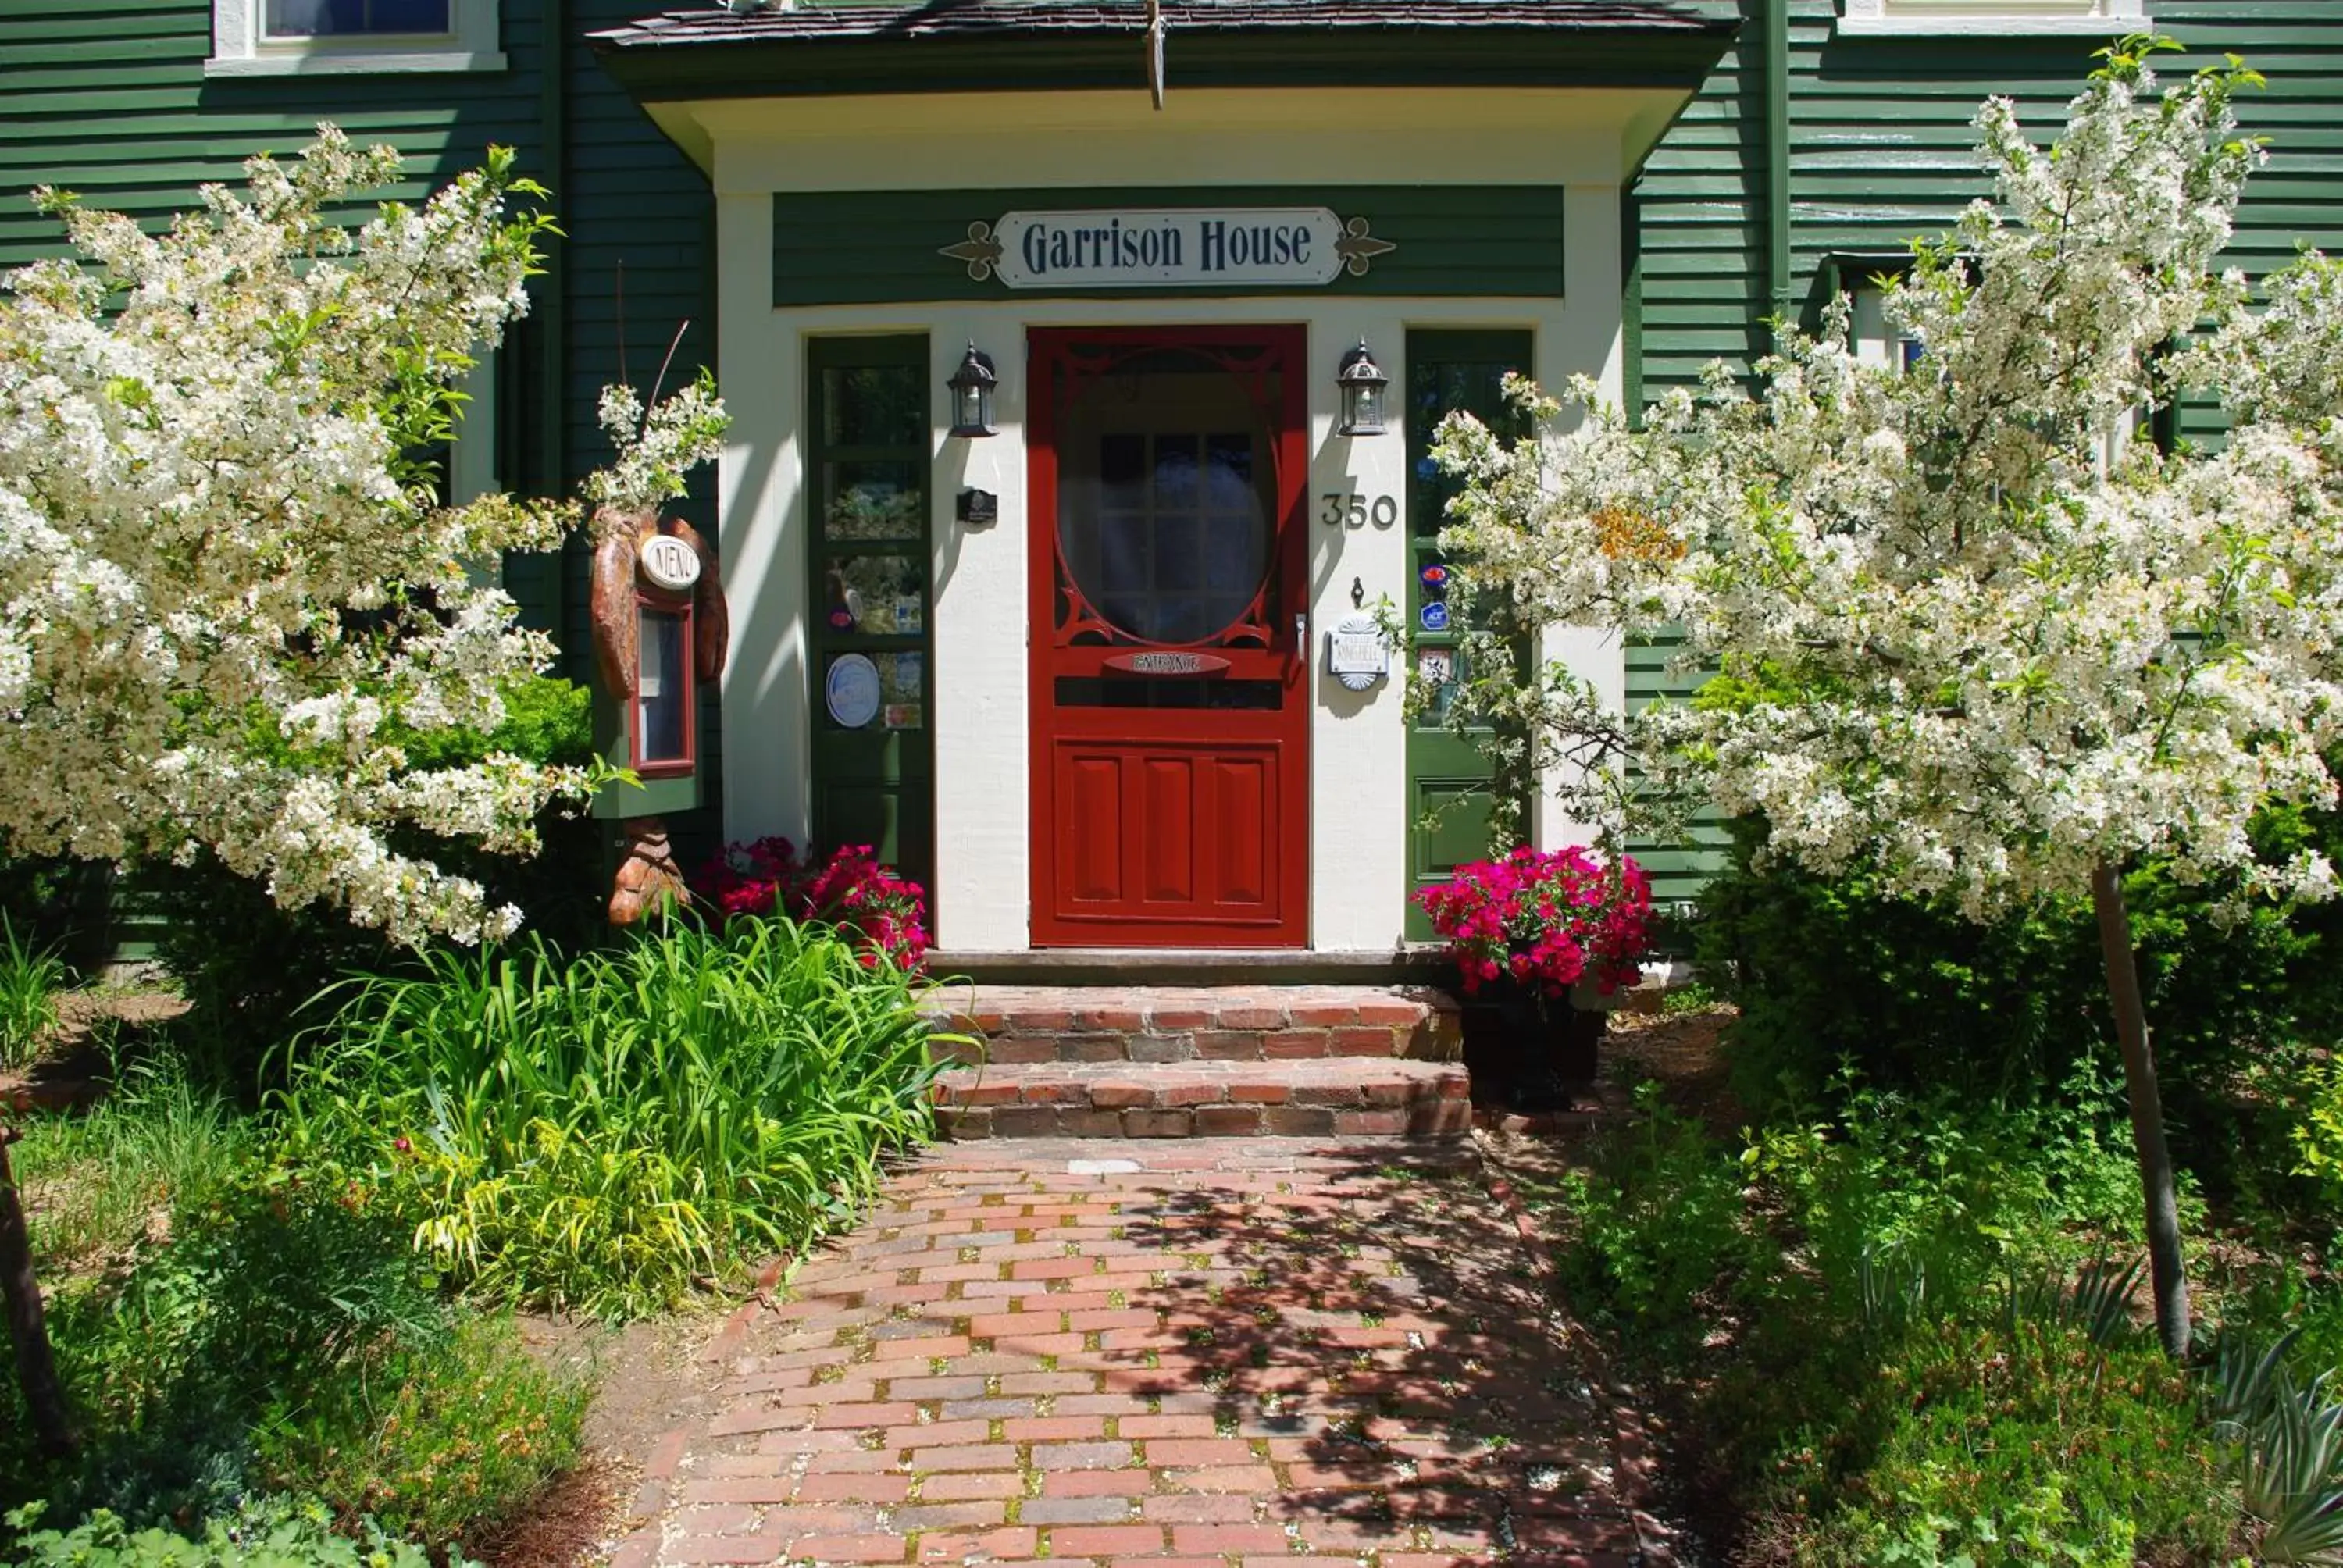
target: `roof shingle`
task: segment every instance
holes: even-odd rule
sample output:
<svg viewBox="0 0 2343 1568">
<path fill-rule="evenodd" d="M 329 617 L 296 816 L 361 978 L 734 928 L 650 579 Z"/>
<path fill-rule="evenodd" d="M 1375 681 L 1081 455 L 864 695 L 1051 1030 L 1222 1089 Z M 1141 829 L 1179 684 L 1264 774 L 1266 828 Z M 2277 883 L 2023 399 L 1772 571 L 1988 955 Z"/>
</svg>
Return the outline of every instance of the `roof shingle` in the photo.
<svg viewBox="0 0 2343 1568">
<path fill-rule="evenodd" d="M 719 7 L 664 12 L 590 36 L 602 48 L 861 39 L 1042 36 L 1127 34 L 1144 25 L 1145 8 L 1140 0 L 930 0 L 923 5 L 840 4 L 733 14 Z M 1696 36 L 1717 30 L 1717 24 L 1665 0 L 1163 0 L 1162 10 L 1173 34 L 1319 30 L 1513 30 L 1540 32 L 1674 34 Z"/>
</svg>

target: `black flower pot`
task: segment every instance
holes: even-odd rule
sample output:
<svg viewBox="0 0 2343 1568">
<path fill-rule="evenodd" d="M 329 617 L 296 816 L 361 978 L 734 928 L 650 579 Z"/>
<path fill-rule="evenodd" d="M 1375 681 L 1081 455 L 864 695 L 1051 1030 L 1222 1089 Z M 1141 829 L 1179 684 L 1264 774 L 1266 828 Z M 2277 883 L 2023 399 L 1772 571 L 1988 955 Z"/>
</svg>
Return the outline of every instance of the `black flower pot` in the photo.
<svg viewBox="0 0 2343 1568">
<path fill-rule="evenodd" d="M 1593 1082 L 1598 1071 L 1600 1044 L 1607 1030 L 1607 1010 L 1574 1005 L 1570 997 L 1548 998 L 1538 991 L 1500 980 L 1463 1002 L 1462 1020 L 1465 1060 L 1478 1091 L 1513 1109 L 1525 1111 L 1566 1109 L 1572 1104 L 1574 1091 Z"/>
</svg>

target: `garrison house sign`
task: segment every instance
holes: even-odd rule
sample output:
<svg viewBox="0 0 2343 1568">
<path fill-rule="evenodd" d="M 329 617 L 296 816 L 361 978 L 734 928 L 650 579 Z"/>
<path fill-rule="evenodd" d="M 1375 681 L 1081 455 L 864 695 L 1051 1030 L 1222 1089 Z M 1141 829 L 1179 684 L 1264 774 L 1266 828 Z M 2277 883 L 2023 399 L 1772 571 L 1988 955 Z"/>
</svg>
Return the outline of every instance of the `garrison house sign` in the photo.
<svg viewBox="0 0 2343 1568">
<path fill-rule="evenodd" d="M 966 263 L 969 276 L 980 283 L 996 275 L 1011 290 L 1203 286 L 1305 286 L 1328 285 L 1343 273 L 1363 276 L 1373 258 L 1397 248 L 1392 242 L 1373 237 L 1365 217 L 1345 220 L 1322 208 L 1145 209 L 1008 213 L 996 223 L 971 222 L 965 240 L 941 249 L 940 254 Z"/>
</svg>

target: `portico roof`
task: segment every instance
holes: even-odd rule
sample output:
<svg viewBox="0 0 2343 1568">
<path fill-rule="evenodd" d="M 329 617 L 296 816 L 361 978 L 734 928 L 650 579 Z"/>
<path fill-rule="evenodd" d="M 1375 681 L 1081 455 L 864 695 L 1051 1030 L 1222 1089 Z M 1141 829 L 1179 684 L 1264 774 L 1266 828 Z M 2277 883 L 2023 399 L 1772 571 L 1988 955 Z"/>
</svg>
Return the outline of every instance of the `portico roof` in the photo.
<svg viewBox="0 0 2343 1568">
<path fill-rule="evenodd" d="M 1661 0 L 1161 0 L 1169 32 L 1169 77 L 1173 86 L 1567 86 L 1694 88 L 1718 58 L 1738 24 Z M 616 78 L 640 96 L 681 97 L 1090 88 L 1130 84 L 1147 15 L 1141 0 L 931 0 L 920 5 L 836 4 L 734 12 L 717 7 L 664 12 L 588 37 Z"/>
</svg>

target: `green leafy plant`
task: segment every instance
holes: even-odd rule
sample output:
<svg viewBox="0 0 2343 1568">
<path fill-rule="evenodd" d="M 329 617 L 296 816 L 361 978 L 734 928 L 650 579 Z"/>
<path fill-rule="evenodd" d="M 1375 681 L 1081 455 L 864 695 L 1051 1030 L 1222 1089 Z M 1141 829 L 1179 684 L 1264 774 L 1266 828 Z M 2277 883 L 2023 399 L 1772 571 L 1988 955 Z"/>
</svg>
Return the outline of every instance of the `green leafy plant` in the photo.
<svg viewBox="0 0 2343 1568">
<path fill-rule="evenodd" d="M 1574 1243 L 1561 1254 L 1566 1285 L 1574 1300 L 1650 1337 L 1668 1341 L 1696 1340 L 1713 1323 L 1721 1293 L 1729 1293 L 1754 1255 L 1744 1195 L 1745 1177 L 1734 1155 L 1666 1105 L 1653 1084 L 1635 1091 L 1636 1121 L 1599 1145 L 1590 1169 L 1565 1173 L 1560 1195 L 1570 1219 Z"/>
<path fill-rule="evenodd" d="M 2242 1505 L 2263 1527 L 2257 1551 L 2263 1561 L 2279 1563 L 2332 1564 L 2343 1561 L 2343 1406 L 2330 1395 L 2331 1371 L 2298 1382 L 2290 1365 L 2301 1337 L 2298 1328 L 2266 1342 L 2251 1333 L 2224 1327 L 2206 1382 L 2206 1407 L 2215 1430 L 2237 1443 L 2237 1472 Z"/>
<path fill-rule="evenodd" d="M 2104 1350 L 2134 1339 L 2138 1330 L 2130 1314 L 2147 1266 L 2144 1257 L 2120 1268 L 2102 1257 L 2069 1278 L 2063 1269 L 2013 1271 L 2006 1288 L 2006 1310 L 2013 1335 L 2019 1322 L 2026 1321 L 2076 1332 Z"/>
<path fill-rule="evenodd" d="M 934 1066 L 909 976 L 828 930 L 776 919 L 735 919 L 719 934 L 688 924 L 569 959 L 532 937 L 498 953 L 425 955 L 422 975 L 353 981 L 340 992 L 337 1020 L 297 1056 L 285 1104 L 292 1150 L 395 1189 L 417 1218 L 415 1241 L 433 1261 L 493 1298 L 549 1302 L 607 1316 L 635 1315 L 674 1305 L 699 1277 L 736 1271 L 762 1253 L 790 1251 L 851 1220 L 880 1176 L 881 1158 L 930 1135 Z"/>
<path fill-rule="evenodd" d="M 408 1243 L 413 1221 L 376 1189 L 277 1165 L 250 1164 L 216 1190 L 187 1192 L 104 1271 L 57 1292 L 49 1322 L 61 1374 L 85 1436 L 81 1452 L 61 1464 L 44 1463 L 31 1451 L 12 1380 L 0 1384 L 0 1504 L 46 1499 L 67 1515 L 104 1506 L 136 1525 L 220 1513 L 254 1490 L 252 1432 L 272 1401 L 304 1398 L 368 1358 L 446 1341 L 458 1313 Z"/>
<path fill-rule="evenodd" d="M 524 1349 L 509 1318 L 489 1317 L 468 1321 L 446 1340 L 393 1348 L 386 1354 L 363 1359 L 300 1402 L 282 1402 L 262 1420 L 257 1445 L 259 1468 L 271 1484 L 314 1493 L 340 1516 L 364 1515 L 441 1552 L 510 1517 L 553 1477 L 576 1462 L 590 1386 L 579 1372 L 541 1364 Z"/>
<path fill-rule="evenodd" d="M 1808 1524 L 1801 1562 L 1855 1568 L 1886 1563 L 2020 1568 L 2054 1563 L 2118 1568 L 2140 1559 L 2212 1562 L 2227 1539 L 2231 1510 L 2221 1504 L 2218 1452 L 2197 1424 L 2188 1379 L 2137 1334 L 2110 1348 L 2070 1322 L 1955 1313 L 1902 1342 L 1864 1396 L 1859 1421 L 1875 1428 L 1875 1439 L 1858 1464 L 1835 1475 L 1794 1462 L 1783 1473 Z"/>
<path fill-rule="evenodd" d="M 2308 1071 L 2299 1119 L 2291 1131 L 2298 1159 L 2293 1173 L 2311 1179 L 2318 1186 L 2323 1209 L 2329 1213 L 2343 1211 L 2343 1065 L 2329 1061 Z"/>
<path fill-rule="evenodd" d="M 2248 1431 L 2239 1473 L 2244 1505 L 2265 1527 L 2258 1546 L 2264 1560 L 2274 1563 L 2330 1564 L 2343 1561 L 2343 1405 L 2331 1399 L 2326 1372 L 2298 1387 L 2282 1366 L 2277 1372 L 2263 1415 Z"/>
<path fill-rule="evenodd" d="M 10 1513 L 8 1525 L 29 1532 L 8 1560 L 13 1568 L 430 1568 L 434 1559 L 419 1545 L 387 1535 L 374 1521 L 359 1520 L 339 1533 L 328 1510 L 317 1503 L 272 1499 L 250 1504 L 231 1514 L 206 1519 L 194 1537 L 155 1527 L 133 1532 L 118 1516 L 101 1509 L 66 1531 L 34 1529 L 43 1511 L 37 1503 Z M 450 1555 L 445 1568 L 479 1568 L 468 1559 Z"/>
<path fill-rule="evenodd" d="M 51 949 L 37 947 L 19 934 L 11 918 L 0 911 L 0 1070 L 17 1070 L 32 1064 L 58 1022 L 55 993 L 66 980 L 66 968 Z"/>
</svg>

